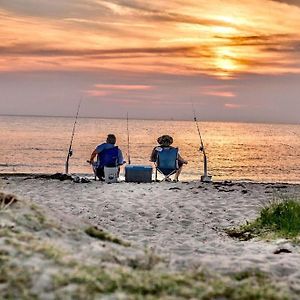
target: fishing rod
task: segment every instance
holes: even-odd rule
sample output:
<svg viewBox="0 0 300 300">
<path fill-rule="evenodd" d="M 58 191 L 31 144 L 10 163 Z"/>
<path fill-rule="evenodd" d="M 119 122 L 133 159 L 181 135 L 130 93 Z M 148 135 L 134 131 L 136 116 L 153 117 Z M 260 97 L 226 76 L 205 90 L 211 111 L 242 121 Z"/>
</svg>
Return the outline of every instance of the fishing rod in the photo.
<svg viewBox="0 0 300 300">
<path fill-rule="evenodd" d="M 127 152 L 128 156 L 128 164 L 131 164 L 130 153 L 130 143 L 129 128 L 129 122 L 128 111 L 127 113 L 127 140 L 128 154 Z"/>
<path fill-rule="evenodd" d="M 65 173 L 68 174 L 69 168 L 69 160 L 73 153 L 72 146 L 73 141 L 75 133 L 75 130 L 79 113 L 82 100 L 82 97 L 79 102 L 75 119 L 73 126 L 72 135 L 71 134 L 71 139 L 68 151 L 68 154 L 66 159 L 65 168 Z"/>
<path fill-rule="evenodd" d="M 200 144 L 199 151 L 203 153 L 204 161 L 204 173 L 202 177 L 201 175 L 201 181 L 204 182 L 211 182 L 211 180 L 212 176 L 208 175 L 207 166 L 207 158 L 205 150 L 203 141 L 200 130 L 196 115 L 196 111 L 195 110 L 194 105 L 192 102 L 192 106 L 194 117 L 194 119 L 199 136 L 200 140 Z"/>
<path fill-rule="evenodd" d="M 206 156 L 205 150 L 201 134 L 198 123 L 195 110 L 194 106 L 192 103 L 193 109 L 194 119 L 198 133 L 200 140 L 200 145 L 199 150 L 201 153 L 202 151 L 205 156 Z"/>
</svg>

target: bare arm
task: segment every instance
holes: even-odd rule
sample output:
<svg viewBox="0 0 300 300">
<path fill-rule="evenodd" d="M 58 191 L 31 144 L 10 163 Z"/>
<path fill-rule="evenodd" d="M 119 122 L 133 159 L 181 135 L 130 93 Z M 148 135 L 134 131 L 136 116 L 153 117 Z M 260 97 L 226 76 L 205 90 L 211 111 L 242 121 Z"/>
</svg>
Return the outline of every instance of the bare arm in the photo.
<svg viewBox="0 0 300 300">
<path fill-rule="evenodd" d="M 189 162 L 185 160 L 179 155 L 181 154 L 178 154 L 178 155 L 178 160 L 182 162 L 183 164 L 187 164 Z"/>
<path fill-rule="evenodd" d="M 96 158 L 97 153 L 96 149 L 92 152 L 89 162 L 91 165 L 94 161 L 95 156 Z"/>
<path fill-rule="evenodd" d="M 152 162 L 156 162 L 157 157 L 156 148 L 156 146 L 152 151 L 150 158 L 151 163 Z"/>
</svg>

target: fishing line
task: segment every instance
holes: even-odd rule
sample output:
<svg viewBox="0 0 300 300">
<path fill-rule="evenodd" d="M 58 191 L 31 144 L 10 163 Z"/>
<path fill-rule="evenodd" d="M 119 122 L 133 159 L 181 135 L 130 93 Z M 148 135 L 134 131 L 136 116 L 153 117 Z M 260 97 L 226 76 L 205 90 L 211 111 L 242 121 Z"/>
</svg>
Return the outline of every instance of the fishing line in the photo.
<svg viewBox="0 0 300 300">
<path fill-rule="evenodd" d="M 194 119 L 198 133 L 200 140 L 200 144 L 199 151 L 203 152 L 205 155 L 205 150 L 201 134 L 198 123 L 196 115 L 196 113 L 193 102 L 192 101 L 192 106 L 194 117 Z"/>
<path fill-rule="evenodd" d="M 127 152 L 128 158 L 128 164 L 131 164 L 130 153 L 130 142 L 129 127 L 129 122 L 128 111 L 127 113 L 127 148 L 128 152 L 127 150 L 128 154 Z"/>
</svg>

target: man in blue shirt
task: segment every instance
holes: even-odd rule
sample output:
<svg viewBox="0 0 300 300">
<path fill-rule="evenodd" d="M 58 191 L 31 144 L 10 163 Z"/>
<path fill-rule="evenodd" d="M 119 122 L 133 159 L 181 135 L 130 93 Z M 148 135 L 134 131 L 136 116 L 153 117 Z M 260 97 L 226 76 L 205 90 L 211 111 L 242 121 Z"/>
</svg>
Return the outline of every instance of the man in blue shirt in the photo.
<svg viewBox="0 0 300 300">
<path fill-rule="evenodd" d="M 104 181 L 104 166 L 109 167 L 115 167 L 124 164 L 124 161 L 122 153 L 120 149 L 116 146 L 115 147 L 116 139 L 116 138 L 114 134 L 108 134 L 106 141 L 106 142 L 99 145 L 96 148 L 92 153 L 90 158 L 89 163 L 92 164 L 95 171 L 95 175 L 102 181 Z M 97 160 L 95 164 L 94 159 L 97 155 Z"/>
</svg>

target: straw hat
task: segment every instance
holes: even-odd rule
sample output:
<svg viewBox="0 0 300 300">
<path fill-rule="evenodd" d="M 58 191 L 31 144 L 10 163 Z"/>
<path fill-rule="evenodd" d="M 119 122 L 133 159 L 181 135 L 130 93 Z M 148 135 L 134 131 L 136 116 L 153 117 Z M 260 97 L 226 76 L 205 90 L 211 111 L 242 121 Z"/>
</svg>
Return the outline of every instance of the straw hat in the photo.
<svg viewBox="0 0 300 300">
<path fill-rule="evenodd" d="M 162 135 L 164 136 L 160 136 L 157 140 L 158 143 L 162 146 L 170 146 L 173 142 L 173 138 L 171 136 L 167 135 Z"/>
</svg>

